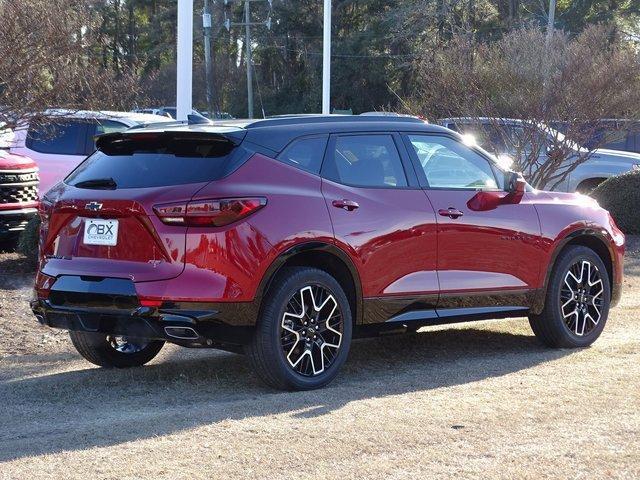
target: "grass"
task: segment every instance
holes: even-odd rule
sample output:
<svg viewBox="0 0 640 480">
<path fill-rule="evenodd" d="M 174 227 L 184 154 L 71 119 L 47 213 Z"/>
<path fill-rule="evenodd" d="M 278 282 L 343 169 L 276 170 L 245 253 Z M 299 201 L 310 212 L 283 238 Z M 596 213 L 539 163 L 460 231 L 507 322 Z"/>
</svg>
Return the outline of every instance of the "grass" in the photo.
<svg viewBox="0 0 640 480">
<path fill-rule="evenodd" d="M 626 266 L 625 290 L 621 304 L 613 310 L 602 337 L 590 348 L 579 350 L 548 350 L 538 345 L 525 320 L 498 321 L 428 329 L 417 334 L 356 342 L 343 373 L 327 388 L 315 392 L 283 393 L 266 389 L 251 375 L 244 357 L 212 351 L 195 351 L 169 347 L 147 367 L 123 371 L 100 370 L 84 362 L 62 342 L 26 345 L 17 354 L 5 351 L 0 360 L 0 479 L 45 478 L 203 478 L 434 478 L 640 478 L 640 328 L 640 256 L 635 239 Z M 44 330 L 30 325 L 37 334 L 23 338 L 37 340 Z M 12 282 L 15 293 L 29 287 Z M 1 310 L 0 323 L 11 323 Z"/>
</svg>

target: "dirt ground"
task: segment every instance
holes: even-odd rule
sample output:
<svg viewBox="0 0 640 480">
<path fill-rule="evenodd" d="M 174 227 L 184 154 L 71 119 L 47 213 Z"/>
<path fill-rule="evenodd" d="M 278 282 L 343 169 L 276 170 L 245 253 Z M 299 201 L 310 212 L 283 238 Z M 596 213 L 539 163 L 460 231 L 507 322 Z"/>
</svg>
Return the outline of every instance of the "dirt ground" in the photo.
<svg viewBox="0 0 640 480">
<path fill-rule="evenodd" d="M 242 356 L 212 351 L 166 347 L 158 358 L 144 368 L 123 371 L 101 370 L 85 362 L 73 351 L 65 333 L 39 327 L 28 310 L 32 278 L 23 259 L 15 253 L 0 253 L 0 479 L 123 479 L 346 478 L 551 478 L 640 478 L 640 238 L 630 238 L 623 302 L 612 312 L 602 337 L 589 349 L 552 351 L 539 346 L 524 319 L 424 329 L 419 334 L 357 341 L 342 374 L 327 389 L 301 393 L 276 393 L 259 384 Z"/>
</svg>

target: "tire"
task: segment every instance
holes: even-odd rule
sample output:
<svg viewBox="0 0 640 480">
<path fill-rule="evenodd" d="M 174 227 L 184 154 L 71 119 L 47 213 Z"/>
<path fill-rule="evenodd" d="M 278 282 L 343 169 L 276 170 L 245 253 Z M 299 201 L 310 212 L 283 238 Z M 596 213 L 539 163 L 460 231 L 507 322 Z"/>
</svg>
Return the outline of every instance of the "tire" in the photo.
<svg viewBox="0 0 640 480">
<path fill-rule="evenodd" d="M 90 362 L 101 367 L 108 368 L 125 368 L 142 366 L 152 360 L 160 351 L 164 345 L 164 341 L 158 340 L 130 339 L 126 339 L 124 343 L 130 347 L 123 346 L 119 351 L 113 344 L 114 338 L 103 334 L 79 331 L 70 331 L 70 337 L 73 344 L 80 355 Z"/>
<path fill-rule="evenodd" d="M 348 356 L 352 335 L 352 314 L 349 302 L 339 283 L 329 274 L 319 269 L 303 267 L 291 267 L 285 269 L 279 274 L 266 294 L 253 338 L 246 351 L 250 362 L 260 379 L 273 388 L 283 390 L 308 390 L 323 387 L 333 380 Z"/>
<path fill-rule="evenodd" d="M 611 294 L 609 277 L 602 259 L 592 250 L 583 246 L 569 246 L 560 253 L 554 266 L 550 277 L 543 312 L 539 315 L 529 315 L 529 321 L 532 329 L 537 338 L 545 345 L 554 348 L 576 348 L 589 346 L 600 336 L 607 321 Z"/>
</svg>

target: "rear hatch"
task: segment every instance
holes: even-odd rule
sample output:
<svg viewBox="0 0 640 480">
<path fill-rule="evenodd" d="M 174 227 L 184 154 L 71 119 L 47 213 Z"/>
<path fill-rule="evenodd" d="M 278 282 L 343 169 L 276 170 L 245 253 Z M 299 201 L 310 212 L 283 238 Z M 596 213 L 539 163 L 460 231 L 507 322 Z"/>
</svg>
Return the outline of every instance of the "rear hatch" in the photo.
<svg viewBox="0 0 640 480">
<path fill-rule="evenodd" d="M 72 275 L 125 278 L 138 282 L 173 279 L 183 271 L 185 259 L 186 226 L 172 224 L 158 218 L 156 212 L 159 206 L 186 203 L 205 185 L 229 174 L 246 155 L 239 146 L 245 133 L 238 129 L 225 129 L 219 132 L 192 131 L 186 128 L 175 131 L 134 131 L 105 135 L 97 139 L 98 150 L 73 171 L 62 184 L 50 191 L 42 202 L 41 213 L 43 220 L 43 273 L 53 276 Z"/>
</svg>

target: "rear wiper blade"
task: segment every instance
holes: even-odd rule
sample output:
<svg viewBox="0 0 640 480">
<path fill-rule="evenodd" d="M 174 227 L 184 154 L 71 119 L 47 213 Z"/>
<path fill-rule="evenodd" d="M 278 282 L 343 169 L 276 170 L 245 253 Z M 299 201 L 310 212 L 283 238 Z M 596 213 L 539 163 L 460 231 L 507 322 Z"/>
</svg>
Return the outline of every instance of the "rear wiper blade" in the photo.
<svg viewBox="0 0 640 480">
<path fill-rule="evenodd" d="M 78 188 L 99 189 L 117 189 L 117 183 L 111 178 L 100 178 L 98 179 L 91 179 L 82 181 L 75 184 L 74 186 Z"/>
</svg>

